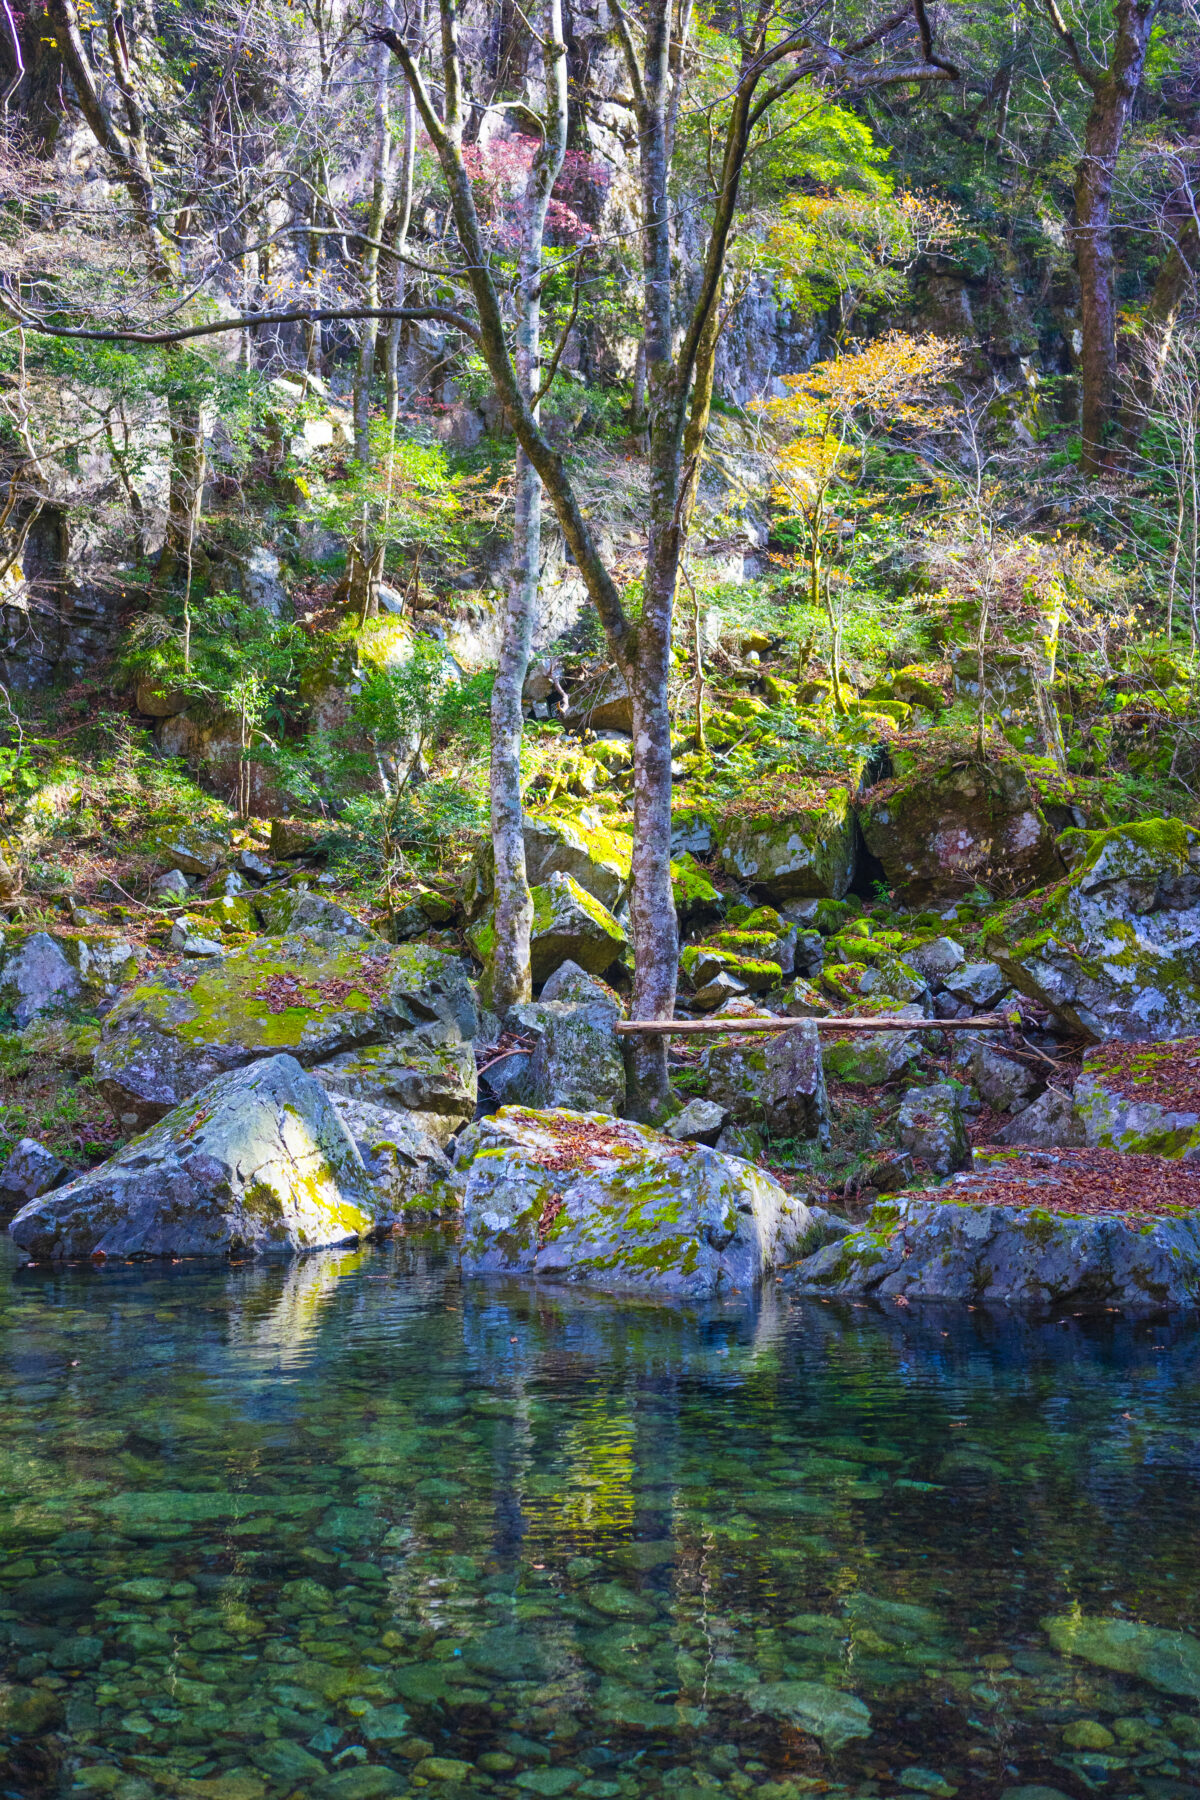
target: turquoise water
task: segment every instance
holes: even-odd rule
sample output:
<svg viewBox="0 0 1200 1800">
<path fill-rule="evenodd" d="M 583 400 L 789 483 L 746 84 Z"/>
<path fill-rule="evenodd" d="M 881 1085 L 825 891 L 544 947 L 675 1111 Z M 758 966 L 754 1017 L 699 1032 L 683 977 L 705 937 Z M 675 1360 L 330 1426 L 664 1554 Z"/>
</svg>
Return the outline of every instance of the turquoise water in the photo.
<svg viewBox="0 0 1200 1800">
<path fill-rule="evenodd" d="M 968 1309 L 875 1308 L 766 1296 L 759 1306 L 670 1307 L 460 1282 L 435 1241 L 324 1255 L 283 1268 L 1 1269 L 0 1482 L 0 1795 L 111 1793 L 123 1800 L 305 1800 L 577 1794 L 582 1800 L 745 1795 L 986 1796 L 1040 1783 L 1072 1796 L 1200 1797 L 1200 1333 L 1101 1313 L 1044 1326 Z M 1044 1622 L 1075 1610 L 1086 1619 L 1139 1621 L 1174 1636 L 1130 1633 L 1123 1673 L 1063 1652 Z"/>
</svg>

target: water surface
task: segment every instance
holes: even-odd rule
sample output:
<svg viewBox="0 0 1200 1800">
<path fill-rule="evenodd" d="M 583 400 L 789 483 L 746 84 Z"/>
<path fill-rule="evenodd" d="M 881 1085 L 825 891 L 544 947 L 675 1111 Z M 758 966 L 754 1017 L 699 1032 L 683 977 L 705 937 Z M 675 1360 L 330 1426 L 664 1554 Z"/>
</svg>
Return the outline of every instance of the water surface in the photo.
<svg viewBox="0 0 1200 1800">
<path fill-rule="evenodd" d="M 1041 1325 L 981 1310 L 824 1304 L 772 1291 L 756 1306 L 663 1306 L 515 1286 L 461 1285 L 443 1249 L 433 1242 L 323 1255 L 282 1268 L 0 1269 L 0 1655 L 0 1795 L 112 1793 L 120 1800 L 371 1800 L 380 1795 L 716 1799 L 717 1795 L 993 1796 L 1036 1783 L 1077 1798 L 1200 1800 L 1200 1680 L 1189 1676 L 1200 1609 L 1200 1331 L 1095 1313 Z M 1042 1622 L 1073 1610 L 1182 1632 L 1178 1676 L 1116 1672 L 1056 1651 Z"/>
</svg>

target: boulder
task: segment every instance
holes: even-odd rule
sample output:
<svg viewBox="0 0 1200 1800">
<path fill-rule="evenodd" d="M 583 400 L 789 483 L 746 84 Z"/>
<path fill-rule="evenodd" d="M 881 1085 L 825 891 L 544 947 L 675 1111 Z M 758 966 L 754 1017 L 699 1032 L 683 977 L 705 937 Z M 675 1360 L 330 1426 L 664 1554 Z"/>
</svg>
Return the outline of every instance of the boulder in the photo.
<svg viewBox="0 0 1200 1800">
<path fill-rule="evenodd" d="M 377 1228 L 388 1227 L 410 1211 L 441 1212 L 457 1210 L 461 1184 L 437 1137 L 424 1130 L 420 1116 L 332 1091 L 330 1096 L 343 1125 L 356 1144 L 373 1189 L 372 1212 Z"/>
<path fill-rule="evenodd" d="M 977 885 L 1015 887 L 1052 879 L 1063 872 L 1051 829 L 1041 813 L 1023 767 L 1016 760 L 958 756 L 941 766 L 917 759 L 912 752 L 897 751 L 897 776 L 869 789 L 859 803 L 858 814 L 866 846 L 882 865 L 887 884 L 904 904 L 921 906 L 967 893 Z"/>
<path fill-rule="evenodd" d="M 1045 1075 L 1037 1068 L 1006 1054 L 983 1033 L 964 1032 L 955 1034 L 951 1055 L 951 1069 L 956 1078 L 976 1088 L 983 1101 L 996 1112 L 1016 1112 L 1027 1106 L 1045 1086 Z"/>
<path fill-rule="evenodd" d="M 275 818 L 270 821 L 270 856 L 276 860 L 288 860 L 315 852 L 324 838 L 328 836 L 329 826 L 321 821 L 298 819 Z"/>
<path fill-rule="evenodd" d="M 11 935 L 0 968 L 0 1003 L 10 1007 L 17 1025 L 22 1028 L 37 1016 L 74 1003 L 113 997 L 122 985 L 137 977 L 136 953 L 128 942 L 113 938 L 84 937 L 77 934 L 39 931 L 21 939 Z"/>
<path fill-rule="evenodd" d="M 940 991 L 952 975 L 966 965 L 966 955 L 961 945 L 951 938 L 943 936 L 925 943 L 906 953 L 906 959 L 926 980 L 932 991 Z"/>
<path fill-rule="evenodd" d="M 701 1012 L 710 1012 L 722 1008 L 728 1000 L 747 995 L 747 985 L 728 971 L 724 969 L 688 997 L 691 1008 Z"/>
<path fill-rule="evenodd" d="M 797 977 L 783 990 L 781 1010 L 788 1017 L 829 1017 L 833 1010 L 832 1005 L 811 982 L 802 977 Z"/>
<path fill-rule="evenodd" d="M 595 732 L 612 731 L 631 737 L 633 730 L 633 700 L 627 684 L 622 674 L 616 668 L 607 668 L 591 679 L 585 679 L 572 692 L 564 723 L 570 731 L 590 730 Z"/>
<path fill-rule="evenodd" d="M 361 1047 L 336 1056 L 316 1066 L 314 1073 L 329 1093 L 412 1114 L 422 1131 L 442 1145 L 474 1116 L 478 1094 L 475 1058 L 471 1043 L 462 1041 L 457 1023 L 440 1023 L 405 1033 L 385 1043 Z"/>
<path fill-rule="evenodd" d="M 729 1109 L 709 1099 L 692 1099 L 666 1126 L 667 1134 L 679 1142 L 694 1142 L 715 1145 L 729 1117 Z"/>
<path fill-rule="evenodd" d="M 827 1078 L 849 1086 L 874 1086 L 898 1079 L 922 1053 L 917 1033 L 904 1030 L 902 1020 L 923 1018 L 922 1008 L 915 1004 L 905 1006 L 885 1008 L 890 1015 L 893 1011 L 898 1022 L 896 1031 L 849 1032 L 835 1036 L 827 1032 L 822 1034 L 822 1047 Z"/>
<path fill-rule="evenodd" d="M 567 874 L 552 874 L 546 884 L 533 890 L 534 914 L 531 938 L 531 971 L 534 984 L 543 982 L 568 959 L 592 974 L 602 974 L 617 960 L 628 941 L 626 933 L 612 913 Z"/>
<path fill-rule="evenodd" d="M 223 941 L 205 935 L 199 922 L 185 918 L 177 921 L 172 928 L 168 942 L 171 949 L 187 957 L 206 958 L 221 958 L 225 952 Z"/>
<path fill-rule="evenodd" d="M 680 927 L 686 929 L 695 929 L 715 921 L 723 916 L 726 906 L 726 896 L 722 894 L 690 855 L 686 852 L 671 862 L 672 891 Z"/>
<path fill-rule="evenodd" d="M 583 1005 L 595 1005 L 610 1009 L 615 1016 L 620 1016 L 624 1009 L 622 1000 L 612 988 L 568 959 L 549 976 L 542 987 L 539 998 L 544 1002 L 559 1001 Z"/>
<path fill-rule="evenodd" d="M 238 559 L 238 578 L 242 596 L 248 604 L 258 608 L 273 618 L 280 619 L 289 616 L 291 610 L 287 591 L 281 580 L 281 566 L 278 556 L 268 549 L 260 546 L 252 550 L 244 557 Z"/>
<path fill-rule="evenodd" d="M 20 1139 L 0 1171 L 0 1206 L 6 1211 L 12 1211 L 62 1185 L 75 1173 L 52 1152 L 34 1138 Z"/>
<path fill-rule="evenodd" d="M 373 1229 L 370 1187 L 360 1155 L 321 1085 L 291 1055 L 276 1055 L 251 1067 L 218 1077 L 105 1164 L 23 1207 L 8 1229 L 21 1250 L 37 1260 L 145 1256 L 280 1255 L 345 1242 Z"/>
<path fill-rule="evenodd" d="M 1080 1146 L 1084 1143 L 1084 1133 L 1076 1114 L 1072 1096 L 1048 1086 L 1042 1094 L 1019 1112 L 995 1134 L 994 1143 L 1005 1146 L 1026 1146 L 1046 1149 Z"/>
<path fill-rule="evenodd" d="M 916 1157 L 920 1158 L 933 1173 L 943 1178 L 964 1167 L 970 1158 L 970 1148 L 961 1112 L 959 1090 L 949 1082 L 909 1090 L 904 1096 L 897 1116 L 897 1133 L 900 1144 Z"/>
<path fill-rule="evenodd" d="M 353 944 L 323 944 L 302 938 L 258 941 L 194 971 L 190 967 L 143 983 L 119 999 L 106 1018 L 95 1060 L 95 1079 L 121 1119 L 141 1127 L 155 1121 L 219 1073 L 286 1050 L 307 1067 L 361 1046 L 383 1043 L 419 1025 L 440 1020 L 470 1038 L 478 1030 L 478 1012 L 464 962 L 426 945 L 386 946 L 364 950 Z"/>
<path fill-rule="evenodd" d="M 598 997 L 579 1001 L 551 999 L 517 1005 L 509 1010 L 507 1026 L 534 1041 L 524 1092 L 532 1106 L 598 1114 L 618 1114 L 624 1109 L 626 1090 L 624 1060 L 613 1026 L 621 1011 L 619 1003 L 602 988 Z"/>
<path fill-rule="evenodd" d="M 545 885 L 554 874 L 570 875 L 583 890 L 611 911 L 617 907 L 628 893 L 633 845 L 628 835 L 610 830 L 595 809 L 583 808 L 569 818 L 556 812 L 527 816 L 523 828 L 527 879 L 532 887 Z M 491 847 L 487 845 L 477 854 L 468 906 L 473 912 L 493 893 L 494 879 Z"/>
<path fill-rule="evenodd" d="M 1200 1163 L 1200 1035 L 1150 1043 L 1107 1043 L 1088 1052 L 1074 1092 L 1074 1105 L 1087 1145 L 1150 1154 Z"/>
<path fill-rule="evenodd" d="M 187 875 L 207 877 L 230 860 L 232 854 L 227 836 L 216 827 L 182 823 L 156 832 L 151 840 L 151 849 L 168 867 Z"/>
<path fill-rule="evenodd" d="M 627 1121 L 561 1110 L 540 1112 L 507 1108 L 471 1127 L 459 1149 L 458 1166 L 465 1178 L 461 1264 L 465 1275 L 524 1274 L 601 1286 L 695 1296 L 753 1290 L 768 1270 L 785 1258 L 810 1225 L 809 1209 L 748 1163 Z"/>
<path fill-rule="evenodd" d="M 777 794 L 755 791 L 714 823 L 720 866 L 726 872 L 774 902 L 809 896 L 841 897 L 850 885 L 854 865 L 855 823 L 848 787 L 784 783 Z"/>
<path fill-rule="evenodd" d="M 172 868 L 156 878 L 152 884 L 152 891 L 162 897 L 164 901 L 183 900 L 188 897 L 190 890 L 186 876 L 178 869 Z"/>
<path fill-rule="evenodd" d="M 379 945 L 384 941 L 374 929 L 336 902 L 303 888 L 282 888 L 257 898 L 257 909 L 268 934 L 288 936 L 329 937 L 366 945 Z"/>
<path fill-rule="evenodd" d="M 708 1047 L 700 1058 L 707 1099 L 724 1108 L 735 1123 L 762 1125 L 772 1134 L 829 1143 L 830 1127 L 821 1049 L 816 1024 L 802 1019 L 791 1030 L 741 1037 L 731 1036 Z"/>
<path fill-rule="evenodd" d="M 781 983 L 783 971 L 780 961 L 772 958 L 770 952 L 777 950 L 777 941 L 770 932 L 730 931 L 718 934 L 715 939 L 701 944 L 685 946 L 680 957 L 681 972 L 696 991 L 706 988 L 720 973 L 727 973 L 740 982 L 743 990 L 765 992 Z"/>
<path fill-rule="evenodd" d="M 978 1170 L 961 1174 L 935 1197 L 910 1195 L 876 1205 L 863 1229 L 801 1263 L 796 1282 L 807 1291 L 1047 1305 L 1200 1306 L 1200 1172 L 1155 1157 L 1082 1149 L 992 1151 Z"/>
<path fill-rule="evenodd" d="M 1200 1699 L 1200 1640 L 1187 1633 L 1160 1628 L 1129 1619 L 1085 1614 L 1077 1610 L 1046 1618 L 1041 1622 L 1055 1651 L 1144 1682 L 1169 1695 L 1195 1701 Z"/>
<path fill-rule="evenodd" d="M 1010 983 L 996 962 L 986 961 L 981 963 L 966 964 L 948 974 L 944 979 L 943 986 L 958 1002 L 975 1010 L 988 1010 L 996 1004 L 1008 990 Z"/>
<path fill-rule="evenodd" d="M 1061 840 L 1073 866 L 1072 875 L 1051 893 L 1014 908 L 987 948 L 1017 991 L 1043 1003 L 1073 1033 L 1096 1043 L 1111 1039 L 1148 1040 L 1182 1035 L 1200 1029 L 1200 831 L 1177 820 L 1147 820 L 1138 824 L 1097 832 L 1067 831 Z"/>
</svg>

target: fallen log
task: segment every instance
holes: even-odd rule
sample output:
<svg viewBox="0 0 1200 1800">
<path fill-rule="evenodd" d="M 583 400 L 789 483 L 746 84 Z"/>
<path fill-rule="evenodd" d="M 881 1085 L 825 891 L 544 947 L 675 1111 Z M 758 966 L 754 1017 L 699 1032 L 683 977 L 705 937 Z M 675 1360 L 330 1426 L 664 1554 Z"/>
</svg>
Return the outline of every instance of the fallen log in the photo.
<svg viewBox="0 0 1200 1800">
<path fill-rule="evenodd" d="M 1005 1029 L 1007 1021 L 994 1013 L 953 1020 L 908 1019 L 883 1016 L 858 1017 L 854 1016 L 803 1018 L 772 1015 L 695 1020 L 646 1020 L 616 1022 L 615 1031 L 623 1035 L 698 1035 L 728 1032 L 784 1031 L 806 1023 L 815 1024 L 819 1030 L 886 1032 L 988 1030 Z"/>
</svg>

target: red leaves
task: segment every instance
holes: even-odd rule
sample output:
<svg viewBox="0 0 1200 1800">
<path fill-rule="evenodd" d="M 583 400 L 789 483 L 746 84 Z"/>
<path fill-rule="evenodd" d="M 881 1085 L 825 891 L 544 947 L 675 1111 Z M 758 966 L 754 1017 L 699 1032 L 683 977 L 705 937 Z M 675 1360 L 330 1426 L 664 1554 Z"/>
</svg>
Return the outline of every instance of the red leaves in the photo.
<svg viewBox="0 0 1200 1800">
<path fill-rule="evenodd" d="M 1096 1075 L 1106 1089 L 1126 1098 L 1153 1103 L 1171 1111 L 1200 1113 L 1200 1035 L 1150 1043 L 1112 1041 L 1090 1052 L 1087 1061 L 1087 1071 Z"/>
<path fill-rule="evenodd" d="M 311 980 L 283 971 L 267 976 L 251 993 L 251 997 L 265 1002 L 270 1013 L 278 1015 L 292 1008 L 315 1009 L 319 1007 L 344 1005 L 354 994 L 363 995 L 371 1005 L 380 1003 L 385 997 L 384 985 L 388 964 L 383 958 L 363 958 L 358 971 L 353 978 L 328 977 L 320 980 Z"/>
<path fill-rule="evenodd" d="M 945 1197 L 973 1204 L 1013 1206 L 1090 1217 L 1121 1215 L 1169 1218 L 1200 1208 L 1200 1167 L 1156 1156 L 1099 1149 L 1028 1151 L 1001 1166 L 959 1179 Z"/>
</svg>

